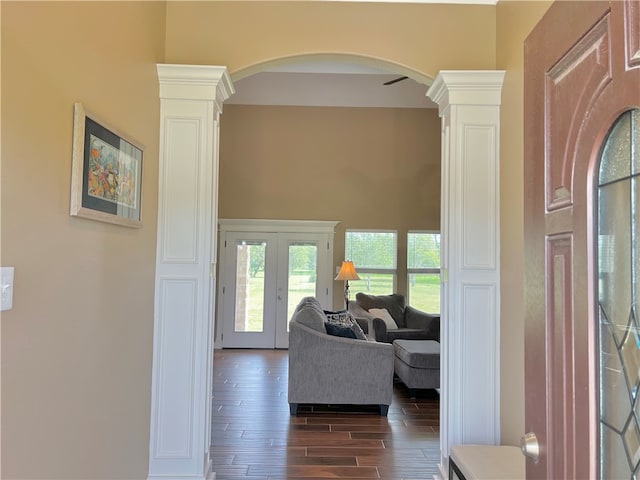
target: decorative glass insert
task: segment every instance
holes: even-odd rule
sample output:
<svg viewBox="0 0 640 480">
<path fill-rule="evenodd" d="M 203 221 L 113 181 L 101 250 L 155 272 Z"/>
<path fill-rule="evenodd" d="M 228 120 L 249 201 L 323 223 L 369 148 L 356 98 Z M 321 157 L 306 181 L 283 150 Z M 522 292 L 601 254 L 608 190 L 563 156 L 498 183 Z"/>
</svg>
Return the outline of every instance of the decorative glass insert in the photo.
<svg viewBox="0 0 640 480">
<path fill-rule="evenodd" d="M 638 399 L 640 386 L 640 321 L 638 305 L 640 296 L 638 275 L 640 271 L 640 247 L 637 242 L 640 217 L 638 209 L 640 166 L 640 110 L 636 109 L 623 113 L 613 125 L 602 151 L 598 185 L 598 287 L 600 335 L 599 340 L 599 357 L 600 479 L 640 479 L 640 403 Z"/>
</svg>

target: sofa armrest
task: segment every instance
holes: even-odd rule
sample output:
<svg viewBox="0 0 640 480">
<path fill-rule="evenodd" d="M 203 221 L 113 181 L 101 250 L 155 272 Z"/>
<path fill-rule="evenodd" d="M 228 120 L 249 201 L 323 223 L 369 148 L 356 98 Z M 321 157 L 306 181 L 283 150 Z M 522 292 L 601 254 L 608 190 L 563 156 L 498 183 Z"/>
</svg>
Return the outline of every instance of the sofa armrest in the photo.
<svg viewBox="0 0 640 480">
<path fill-rule="evenodd" d="M 405 309 L 405 319 L 407 327 L 417 329 L 430 331 L 432 339 L 439 341 L 440 335 L 439 336 L 440 326 L 440 316 L 437 314 L 432 314 L 421 311 L 408 305 Z"/>
<path fill-rule="evenodd" d="M 363 330 L 365 334 L 373 334 L 374 330 L 372 322 L 374 316 L 364 309 L 356 302 L 352 300 L 353 301 L 349 301 L 347 310 L 351 313 Z"/>
<path fill-rule="evenodd" d="M 387 328 L 386 323 L 382 319 L 375 317 L 372 321 L 375 340 L 378 342 L 384 342 L 388 343 L 387 336 Z"/>
</svg>

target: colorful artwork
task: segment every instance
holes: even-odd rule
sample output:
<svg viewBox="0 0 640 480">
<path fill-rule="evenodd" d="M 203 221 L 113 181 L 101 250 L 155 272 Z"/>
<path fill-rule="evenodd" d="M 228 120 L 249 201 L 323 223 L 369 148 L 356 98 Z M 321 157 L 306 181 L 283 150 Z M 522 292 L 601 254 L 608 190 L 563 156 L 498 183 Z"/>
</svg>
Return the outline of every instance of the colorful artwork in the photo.
<svg viewBox="0 0 640 480">
<path fill-rule="evenodd" d="M 132 208 L 136 208 L 137 194 L 136 190 L 139 161 L 133 158 L 124 151 L 117 149 L 108 143 L 90 134 L 90 154 L 88 174 L 88 195 Z"/>
<path fill-rule="evenodd" d="M 138 144 L 88 115 L 81 103 L 74 103 L 73 156 L 72 165 L 70 211 L 71 215 L 134 228 L 142 227 L 141 207 L 142 199 L 142 174 L 143 148 Z"/>
</svg>

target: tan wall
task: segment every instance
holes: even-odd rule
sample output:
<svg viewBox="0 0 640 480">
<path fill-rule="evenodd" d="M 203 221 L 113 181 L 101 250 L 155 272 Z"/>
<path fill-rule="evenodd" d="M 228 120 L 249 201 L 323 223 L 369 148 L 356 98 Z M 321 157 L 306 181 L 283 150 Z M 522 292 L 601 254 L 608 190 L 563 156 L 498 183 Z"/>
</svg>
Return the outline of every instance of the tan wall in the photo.
<svg viewBox="0 0 640 480">
<path fill-rule="evenodd" d="M 266 61 L 304 54 L 348 54 L 390 61 L 433 77 L 442 69 L 493 69 L 495 65 L 495 6 L 358 3 L 338 2 L 253 2 L 223 1 L 219 2 L 168 2 L 166 62 L 227 65 L 232 74 Z"/>
<path fill-rule="evenodd" d="M 15 266 L 14 309 L 2 313 L 2 478 L 83 479 L 142 479 L 147 477 L 149 433 L 159 134 L 159 100 L 155 64 L 164 58 L 165 3 L 2 2 L 2 191 L 2 264 Z M 131 229 L 69 216 L 73 104 L 78 100 L 108 123 L 145 145 L 143 167 L 143 229 Z"/>
<path fill-rule="evenodd" d="M 221 218 L 289 219 L 308 220 L 336 220 L 340 222 L 336 229 L 333 265 L 339 265 L 344 258 L 344 229 L 393 229 L 398 231 L 399 254 L 397 292 L 406 293 L 406 234 L 409 229 L 440 229 L 440 120 L 436 109 L 269 107 L 226 105 L 221 125 L 219 212 Z M 334 283 L 334 308 L 340 307 L 342 299 L 342 285 Z"/>
<path fill-rule="evenodd" d="M 501 205 L 501 371 L 501 437 L 504 444 L 519 445 L 520 438 L 525 432 L 524 409 L 524 258 L 523 215 L 524 193 L 523 164 L 524 160 L 523 143 L 523 125 L 524 121 L 523 102 L 524 83 L 523 70 L 523 41 L 550 5 L 551 1 L 500 1 L 497 5 L 497 68 L 506 70 L 502 99 L 501 122 Z"/>
</svg>

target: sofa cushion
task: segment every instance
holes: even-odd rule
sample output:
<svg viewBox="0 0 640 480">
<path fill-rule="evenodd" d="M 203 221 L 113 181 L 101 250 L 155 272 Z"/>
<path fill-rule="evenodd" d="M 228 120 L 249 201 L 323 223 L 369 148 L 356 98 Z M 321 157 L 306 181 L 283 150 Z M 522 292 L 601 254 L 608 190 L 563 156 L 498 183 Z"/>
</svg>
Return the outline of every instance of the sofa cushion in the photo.
<svg viewBox="0 0 640 480">
<path fill-rule="evenodd" d="M 382 308 L 386 309 L 391 315 L 397 325 L 401 328 L 405 327 L 404 320 L 404 313 L 406 302 L 405 296 L 400 294 L 382 295 L 368 295 L 360 292 L 356 294 L 356 302 L 363 308 L 368 311 L 373 308 L 381 309 Z"/>
<path fill-rule="evenodd" d="M 372 314 L 377 318 L 382 319 L 385 323 L 388 330 L 393 330 L 398 329 L 398 326 L 388 311 L 384 308 L 373 308 L 368 311 Z"/>
<path fill-rule="evenodd" d="M 402 360 L 406 364 L 414 368 L 423 368 L 440 369 L 440 343 L 430 340 L 395 340 L 393 343 L 395 356 Z"/>
<path fill-rule="evenodd" d="M 350 327 L 334 323 L 328 321 L 324 324 L 327 334 L 340 337 L 356 339 L 356 335 Z"/>
</svg>

